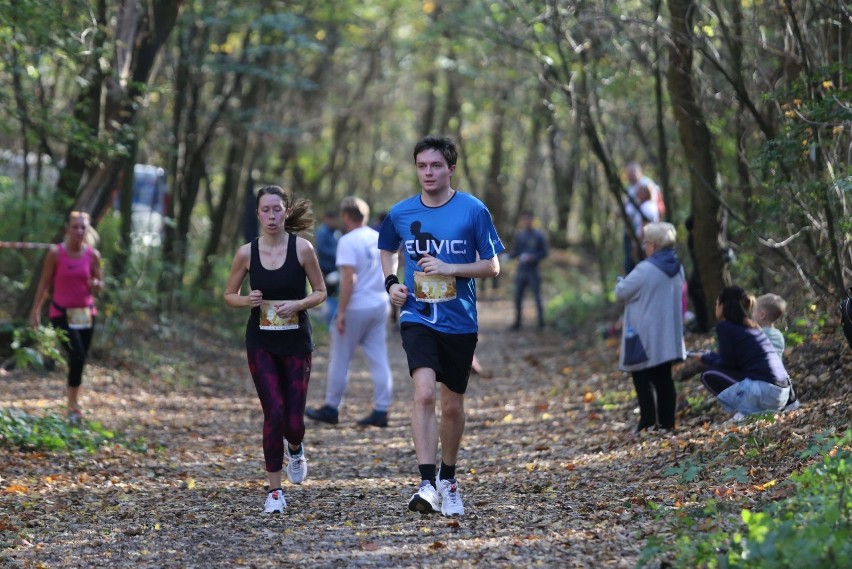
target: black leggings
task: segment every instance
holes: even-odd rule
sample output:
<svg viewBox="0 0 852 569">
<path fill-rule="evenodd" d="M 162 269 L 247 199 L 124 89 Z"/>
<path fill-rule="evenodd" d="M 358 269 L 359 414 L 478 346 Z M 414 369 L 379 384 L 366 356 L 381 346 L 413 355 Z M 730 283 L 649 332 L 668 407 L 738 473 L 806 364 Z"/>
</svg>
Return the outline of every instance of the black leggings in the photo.
<svg viewBox="0 0 852 569">
<path fill-rule="evenodd" d="M 51 322 L 54 327 L 64 330 L 67 338 L 62 344 L 67 353 L 68 371 L 68 387 L 79 387 L 82 382 L 82 378 L 83 370 L 91 343 L 93 335 L 95 323 L 93 317 L 92 327 L 87 329 L 70 329 L 67 322 L 67 318 L 63 317 L 51 318 Z"/>
<path fill-rule="evenodd" d="M 654 367 L 632 372 L 633 381 L 640 409 L 640 421 L 636 431 L 645 430 L 658 424 L 661 429 L 673 429 L 675 421 L 676 393 L 671 371 L 673 363 L 667 362 Z"/>
</svg>

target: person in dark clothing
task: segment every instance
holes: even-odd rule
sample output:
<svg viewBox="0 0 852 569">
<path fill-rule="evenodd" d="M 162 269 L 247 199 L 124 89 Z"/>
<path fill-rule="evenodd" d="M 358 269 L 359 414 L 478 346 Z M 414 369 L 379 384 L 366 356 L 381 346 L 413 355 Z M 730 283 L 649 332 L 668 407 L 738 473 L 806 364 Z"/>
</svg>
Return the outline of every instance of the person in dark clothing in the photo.
<svg viewBox="0 0 852 569">
<path fill-rule="evenodd" d="M 706 300 L 695 254 L 693 230 L 694 228 L 694 219 L 691 214 L 685 221 L 685 226 L 687 230 L 687 247 L 692 263 L 692 270 L 688 279 L 688 295 L 692 303 L 695 318 L 693 322 L 689 327 L 692 331 L 703 333 L 709 330 L 708 316 L 706 306 Z"/>
<path fill-rule="evenodd" d="M 701 379 L 707 389 L 715 395 L 725 410 L 734 413 L 735 421 L 751 413 L 782 410 L 787 404 L 790 392 L 789 376 L 780 357 L 761 328 L 751 317 L 756 299 L 737 286 L 729 286 L 722 289 L 717 299 L 716 305 L 718 352 L 706 352 L 691 356 L 712 368 L 702 374 Z"/>
<path fill-rule="evenodd" d="M 315 241 L 316 254 L 327 291 L 325 319 L 327 325 L 331 325 L 337 310 L 340 277 L 336 264 L 336 255 L 339 240 L 342 234 L 339 228 L 338 214 L 334 209 L 329 209 L 324 213 L 323 222 L 316 228 Z"/>
<path fill-rule="evenodd" d="M 515 312 L 515 318 L 511 329 L 516 330 L 520 329 L 522 320 L 522 303 L 524 294 L 527 288 L 531 290 L 536 306 L 539 328 L 543 328 L 545 324 L 543 303 L 541 297 L 541 279 L 539 267 L 540 262 L 548 256 L 548 246 L 546 238 L 542 231 L 533 227 L 533 212 L 525 211 L 520 214 L 518 222 L 518 230 L 515 236 L 513 246 L 509 257 L 518 261 L 514 280 L 515 286 L 514 298 Z"/>
<path fill-rule="evenodd" d="M 246 348 L 249 367 L 263 410 L 263 450 L 270 489 L 264 507 L 265 513 L 283 513 L 286 503 L 281 486 L 285 448 L 288 456 L 287 476 L 291 483 L 300 484 L 307 476 L 307 466 L 302 443 L 305 431 L 304 416 L 314 346 L 311 324 L 306 311 L 320 304 L 326 299 L 325 285 L 317 256 L 311 243 L 296 234 L 312 228 L 313 218 L 309 200 L 296 200 L 278 186 L 265 186 L 258 191 L 256 209 L 261 231 L 260 236 L 239 248 L 234 258 L 224 294 L 225 303 L 232 308 L 251 308 L 246 328 Z M 240 293 L 246 274 L 250 280 L 250 292 L 247 296 Z M 312 292 L 307 294 L 306 286 L 309 281 Z"/>
</svg>

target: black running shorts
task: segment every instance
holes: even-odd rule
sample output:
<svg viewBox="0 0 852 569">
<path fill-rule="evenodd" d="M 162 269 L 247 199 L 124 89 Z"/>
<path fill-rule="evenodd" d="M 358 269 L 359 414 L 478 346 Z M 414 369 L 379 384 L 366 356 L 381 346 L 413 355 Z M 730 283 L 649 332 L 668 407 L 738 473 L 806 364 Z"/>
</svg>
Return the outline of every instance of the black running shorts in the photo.
<svg viewBox="0 0 852 569">
<path fill-rule="evenodd" d="M 474 353 L 478 338 L 477 333 L 459 334 L 451 334 L 439 332 L 422 324 L 401 323 L 401 334 L 403 347 L 406 352 L 410 375 L 418 368 L 430 368 L 436 372 L 437 381 L 442 383 L 453 392 L 462 394 L 466 392 Z"/>
</svg>

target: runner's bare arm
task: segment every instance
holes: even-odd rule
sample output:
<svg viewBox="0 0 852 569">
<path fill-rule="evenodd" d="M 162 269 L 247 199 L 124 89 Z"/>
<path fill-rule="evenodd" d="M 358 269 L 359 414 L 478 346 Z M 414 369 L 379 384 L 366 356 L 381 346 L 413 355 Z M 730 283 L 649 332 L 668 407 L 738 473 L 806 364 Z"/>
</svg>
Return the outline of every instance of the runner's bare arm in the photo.
<svg viewBox="0 0 852 569">
<path fill-rule="evenodd" d="M 224 294 L 225 301 L 228 306 L 237 308 L 246 307 L 260 306 L 263 294 L 259 291 L 251 291 L 250 295 L 244 296 L 239 293 L 244 279 L 249 270 L 250 260 L 250 244 L 245 244 L 239 248 L 234 257 L 230 273 Z"/>
</svg>

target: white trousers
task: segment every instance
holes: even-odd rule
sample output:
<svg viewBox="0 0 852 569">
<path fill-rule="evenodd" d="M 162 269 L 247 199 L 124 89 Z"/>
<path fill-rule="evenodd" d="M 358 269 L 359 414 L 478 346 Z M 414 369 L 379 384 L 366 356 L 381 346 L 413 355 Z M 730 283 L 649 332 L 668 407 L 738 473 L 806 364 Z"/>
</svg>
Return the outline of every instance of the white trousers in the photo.
<svg viewBox="0 0 852 569">
<path fill-rule="evenodd" d="M 363 348 L 365 356 L 370 364 L 374 390 L 373 399 L 373 409 L 377 411 L 388 411 L 392 397 L 392 379 L 387 352 L 387 331 L 389 312 L 389 304 L 384 304 L 382 308 L 365 310 L 347 309 L 345 333 L 340 334 L 334 322 L 331 323 L 331 343 L 325 404 L 336 409 L 340 407 L 349 379 L 349 366 L 356 350 L 359 345 Z"/>
</svg>

